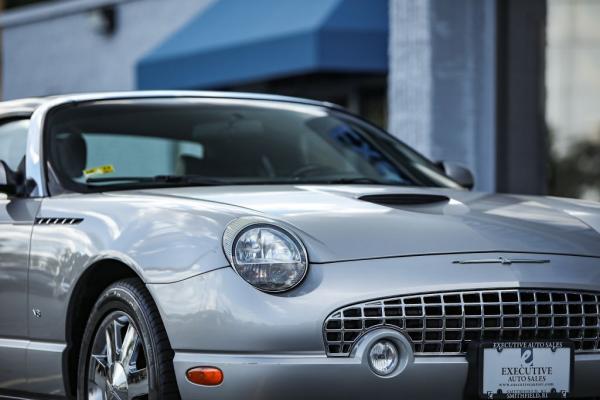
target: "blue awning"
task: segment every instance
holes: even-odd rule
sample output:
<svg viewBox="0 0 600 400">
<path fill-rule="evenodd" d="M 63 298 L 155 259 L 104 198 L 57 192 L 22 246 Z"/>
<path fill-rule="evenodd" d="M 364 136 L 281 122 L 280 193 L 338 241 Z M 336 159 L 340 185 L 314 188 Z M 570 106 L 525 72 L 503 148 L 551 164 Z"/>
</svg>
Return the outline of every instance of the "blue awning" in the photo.
<svg viewBox="0 0 600 400">
<path fill-rule="evenodd" d="M 388 0 L 218 0 L 139 61 L 137 68 L 137 81 L 139 89 L 189 89 L 212 88 L 317 72 L 384 73 L 388 70 Z"/>
</svg>

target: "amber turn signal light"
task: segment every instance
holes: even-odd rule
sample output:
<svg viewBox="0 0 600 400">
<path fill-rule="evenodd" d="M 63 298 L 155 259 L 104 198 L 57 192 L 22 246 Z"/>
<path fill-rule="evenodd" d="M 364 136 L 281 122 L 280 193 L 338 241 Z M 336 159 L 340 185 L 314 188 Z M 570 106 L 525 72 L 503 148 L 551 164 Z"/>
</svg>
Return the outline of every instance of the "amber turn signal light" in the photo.
<svg viewBox="0 0 600 400">
<path fill-rule="evenodd" d="M 224 378 L 223 373 L 220 369 L 213 367 L 197 367 L 191 369 L 187 371 L 186 376 L 189 381 L 195 384 L 207 386 L 214 386 L 218 385 L 222 383 Z"/>
</svg>

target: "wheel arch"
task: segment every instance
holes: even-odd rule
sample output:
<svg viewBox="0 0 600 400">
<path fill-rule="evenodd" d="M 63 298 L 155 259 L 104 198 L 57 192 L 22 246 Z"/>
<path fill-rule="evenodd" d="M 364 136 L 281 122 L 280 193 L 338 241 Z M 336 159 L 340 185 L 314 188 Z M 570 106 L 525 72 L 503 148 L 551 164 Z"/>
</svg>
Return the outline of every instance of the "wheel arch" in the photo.
<svg viewBox="0 0 600 400">
<path fill-rule="evenodd" d="M 143 280 L 134 267 L 130 266 L 120 259 L 107 258 L 99 260 L 88 266 L 77 280 L 69 298 L 67 310 L 65 331 L 66 349 L 63 356 L 63 374 L 66 393 L 71 398 L 75 398 L 77 382 L 77 367 L 82 339 L 88 316 L 101 293 L 113 283 L 123 279 L 136 278 L 143 282 Z"/>
</svg>

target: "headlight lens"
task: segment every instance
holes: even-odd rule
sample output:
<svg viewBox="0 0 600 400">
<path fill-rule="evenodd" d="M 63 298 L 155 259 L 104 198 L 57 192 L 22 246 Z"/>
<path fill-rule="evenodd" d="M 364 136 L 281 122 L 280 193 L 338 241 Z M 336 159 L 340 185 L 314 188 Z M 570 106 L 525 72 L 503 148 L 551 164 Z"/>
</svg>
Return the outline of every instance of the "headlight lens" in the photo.
<svg viewBox="0 0 600 400">
<path fill-rule="evenodd" d="M 239 275 L 245 280 L 260 290 L 268 292 L 279 292 L 288 290 L 299 284 L 305 276 L 308 266 L 306 252 L 299 240 L 292 234 L 277 226 L 269 224 L 252 224 L 240 230 L 232 241 L 230 251 L 225 247 L 226 253 Z M 227 246 L 226 240 L 223 245 Z"/>
</svg>

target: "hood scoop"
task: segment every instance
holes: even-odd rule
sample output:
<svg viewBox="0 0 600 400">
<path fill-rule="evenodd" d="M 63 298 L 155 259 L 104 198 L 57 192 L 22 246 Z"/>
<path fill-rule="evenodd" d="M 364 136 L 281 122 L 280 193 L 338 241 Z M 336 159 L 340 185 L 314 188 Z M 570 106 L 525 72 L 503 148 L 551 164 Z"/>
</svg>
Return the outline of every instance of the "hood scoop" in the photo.
<svg viewBox="0 0 600 400">
<path fill-rule="evenodd" d="M 393 207 L 420 206 L 433 205 L 442 205 L 449 202 L 450 198 L 442 195 L 426 194 L 416 194 L 387 194 L 367 195 L 359 197 L 359 200 L 370 202 L 375 204 Z"/>
</svg>

